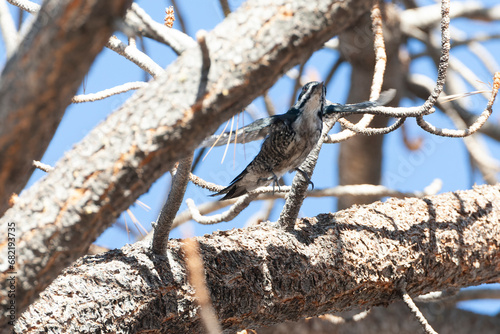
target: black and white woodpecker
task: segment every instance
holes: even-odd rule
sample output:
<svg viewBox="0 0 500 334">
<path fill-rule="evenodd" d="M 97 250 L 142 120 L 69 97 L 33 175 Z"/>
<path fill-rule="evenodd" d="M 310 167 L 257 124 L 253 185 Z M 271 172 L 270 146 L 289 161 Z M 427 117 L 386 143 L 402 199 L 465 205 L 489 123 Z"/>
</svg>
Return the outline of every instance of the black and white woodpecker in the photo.
<svg viewBox="0 0 500 334">
<path fill-rule="evenodd" d="M 320 82 L 309 82 L 303 87 L 295 105 L 283 114 L 273 116 L 265 120 L 267 124 L 259 124 L 255 126 L 268 127 L 268 134 L 263 143 L 260 151 L 257 155 L 249 164 L 228 186 L 212 196 L 225 195 L 221 200 L 231 199 L 245 194 L 262 186 L 269 185 L 272 181 L 275 186 L 279 178 L 289 171 L 295 170 L 301 172 L 308 182 L 312 184 L 308 176 L 299 168 L 319 140 L 322 132 L 326 90 L 324 83 Z"/>
</svg>

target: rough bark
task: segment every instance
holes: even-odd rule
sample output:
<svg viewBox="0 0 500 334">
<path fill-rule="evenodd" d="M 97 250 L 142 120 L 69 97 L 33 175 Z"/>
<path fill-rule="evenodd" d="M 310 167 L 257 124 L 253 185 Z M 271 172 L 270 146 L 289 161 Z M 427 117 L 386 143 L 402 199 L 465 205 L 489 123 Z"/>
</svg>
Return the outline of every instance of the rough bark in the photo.
<svg viewBox="0 0 500 334">
<path fill-rule="evenodd" d="M 447 288 L 458 288 L 498 280 L 500 261 L 500 184 L 417 199 L 391 199 L 386 202 L 354 207 L 332 214 L 324 214 L 300 220 L 294 231 L 286 231 L 264 224 L 248 228 L 217 232 L 198 238 L 205 267 L 207 285 L 222 327 L 228 333 L 244 328 L 255 328 L 321 314 L 389 304 L 401 299 L 399 287 L 405 282 L 408 293 L 413 296 Z M 192 289 L 187 282 L 185 266 L 180 240 L 171 240 L 166 257 L 153 255 L 148 249 L 148 243 L 142 242 L 103 254 L 81 258 L 50 285 L 19 319 L 15 331 L 98 332 L 199 333 L 203 331 Z"/>
<path fill-rule="evenodd" d="M 0 91 L 0 185 L 0 216 L 8 207 L 8 201 L 11 194 L 20 192 L 26 184 L 33 170 L 32 161 L 41 159 L 66 109 L 93 61 L 115 29 L 116 21 L 125 14 L 132 1 L 128 0 L 98 1 L 51 0 L 45 1 L 29 32 L 19 46 L 17 50 L 7 62 L 1 74 Z"/>
<path fill-rule="evenodd" d="M 349 94 L 347 102 L 352 103 L 368 100 L 374 71 L 375 59 L 370 14 L 368 13 L 362 16 L 357 24 L 339 35 L 340 51 L 345 59 L 349 61 L 352 68 Z M 380 184 L 382 164 L 382 147 L 384 136 L 380 135 L 368 136 L 358 135 L 340 144 L 338 171 L 340 185 L 363 184 Z M 406 70 L 404 68 L 399 52 L 402 39 L 398 14 L 397 10 L 392 5 L 384 5 L 384 13 L 384 39 L 386 47 L 387 63 L 384 79 L 383 91 L 392 88 L 397 88 L 397 95 L 389 105 L 394 106 L 398 105 L 400 97 L 405 93 L 401 91 Z M 372 203 L 380 198 L 376 196 L 344 196 L 339 198 L 337 208 L 340 210 L 356 204 L 365 204 Z M 376 116 L 370 125 L 372 127 L 385 127 L 388 121 L 387 117 Z M 358 122 L 362 116 L 347 117 L 352 122 Z"/>
<path fill-rule="evenodd" d="M 154 181 L 195 148 L 225 120 L 237 113 L 272 85 L 288 69 L 306 59 L 325 42 L 351 24 L 372 5 L 372 0 L 328 1 L 312 1 L 257 0 L 244 3 L 239 10 L 233 13 L 205 37 L 211 61 L 207 80 L 199 80 L 203 75 L 201 50 L 197 47 L 186 50 L 161 76 L 139 91 L 118 110 L 111 115 L 68 153 L 44 179 L 22 194 L 14 206 L 8 210 L 0 222 L 3 230 L 10 221 L 17 224 L 17 303 L 19 313 L 68 265 L 85 253 L 91 242 L 143 193 L 147 190 Z M 4 285 L 9 276 L 6 262 L 0 264 L 0 284 Z M 3 233 L 0 240 L 2 259 L 6 258 L 7 248 L 6 237 Z M 0 301 L 3 307 L 7 301 L 2 289 Z M 202 99 L 195 99 L 199 91 L 206 91 Z M 5 323 L 5 314 L 0 323 Z"/>
</svg>

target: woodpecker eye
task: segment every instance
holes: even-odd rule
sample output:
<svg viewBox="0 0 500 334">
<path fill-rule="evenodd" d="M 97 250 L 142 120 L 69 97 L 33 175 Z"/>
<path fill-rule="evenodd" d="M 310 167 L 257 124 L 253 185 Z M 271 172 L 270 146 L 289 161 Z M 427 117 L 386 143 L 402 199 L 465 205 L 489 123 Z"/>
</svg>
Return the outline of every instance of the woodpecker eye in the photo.
<svg viewBox="0 0 500 334">
<path fill-rule="evenodd" d="M 303 86 L 299 95 L 298 100 L 301 100 L 302 97 L 306 92 L 309 86 L 309 84 L 305 84 L 307 85 Z"/>
</svg>

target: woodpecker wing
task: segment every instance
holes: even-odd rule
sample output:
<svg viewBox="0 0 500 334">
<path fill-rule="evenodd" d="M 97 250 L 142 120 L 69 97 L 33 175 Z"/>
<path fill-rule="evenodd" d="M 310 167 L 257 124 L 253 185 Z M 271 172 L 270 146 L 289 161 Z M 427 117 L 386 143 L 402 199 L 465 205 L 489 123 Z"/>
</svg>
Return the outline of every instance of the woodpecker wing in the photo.
<svg viewBox="0 0 500 334">
<path fill-rule="evenodd" d="M 228 138 L 230 138 L 230 143 L 246 143 L 265 138 L 269 131 L 269 125 L 272 123 L 275 116 L 259 119 L 235 131 L 231 132 L 225 132 L 221 134 L 213 135 L 207 138 L 200 144 L 199 148 L 204 147 L 221 146 L 227 144 Z M 235 132 L 237 131 L 237 137 Z"/>
<path fill-rule="evenodd" d="M 230 139 L 230 143 L 246 143 L 258 140 L 263 139 L 268 135 L 270 129 L 270 125 L 274 123 L 278 120 L 287 120 L 292 122 L 298 117 L 298 110 L 292 108 L 286 114 L 275 115 L 265 118 L 261 118 L 237 130 L 237 137 L 235 133 L 236 131 L 213 135 L 207 138 L 200 144 L 199 148 L 226 145 L 229 137 Z"/>
</svg>

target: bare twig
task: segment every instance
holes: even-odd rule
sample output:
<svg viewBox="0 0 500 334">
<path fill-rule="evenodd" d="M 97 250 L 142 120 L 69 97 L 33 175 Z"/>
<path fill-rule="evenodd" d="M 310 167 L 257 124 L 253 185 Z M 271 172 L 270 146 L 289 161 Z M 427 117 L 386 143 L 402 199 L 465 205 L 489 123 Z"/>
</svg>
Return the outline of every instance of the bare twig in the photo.
<svg viewBox="0 0 500 334">
<path fill-rule="evenodd" d="M 485 180 L 490 184 L 496 183 L 496 173 L 500 164 L 488 154 L 486 148 L 473 136 L 463 137 L 464 143 L 475 166 L 477 166 Z M 473 124 L 477 119 L 477 116 L 469 113 L 464 115 L 464 110 L 459 111 L 461 107 L 460 103 L 449 103 L 441 102 L 447 100 L 450 96 L 441 96 L 437 104 L 441 110 L 448 115 L 458 129 L 462 129 L 467 128 L 467 122 L 470 120 L 469 124 Z M 431 78 L 421 75 L 413 75 L 408 78 L 408 89 L 417 96 L 426 95 L 432 89 L 433 81 Z M 497 128 L 496 132 L 500 133 L 499 129 L 493 124 L 487 123 L 480 128 L 483 133 L 487 134 L 485 131 L 489 129 L 489 133 L 495 132 L 495 127 Z M 454 81 L 458 80 L 453 77 L 456 73 L 450 73 L 450 81 Z M 447 88 L 452 89 L 453 83 Z M 472 120 L 473 115 L 476 120 Z"/>
<path fill-rule="evenodd" d="M 144 236 L 148 234 L 148 232 L 136 217 L 130 209 L 125 210 L 131 219 L 138 232 L 141 236 Z M 142 232 L 141 230 L 142 228 Z"/>
<path fill-rule="evenodd" d="M 142 35 L 154 39 L 171 47 L 174 52 L 180 54 L 190 47 L 196 46 L 196 42 L 191 37 L 184 33 L 175 29 L 171 29 L 153 20 L 140 6 L 135 3 L 133 3 L 130 10 L 125 17 L 126 24 Z M 175 3 L 173 3 L 177 17 L 179 23 L 183 26 L 182 16 L 176 7 Z"/>
<path fill-rule="evenodd" d="M 381 115 L 389 117 L 398 117 L 396 118 L 405 117 L 419 117 L 417 116 L 432 114 L 435 110 L 432 108 L 428 109 L 424 109 L 423 106 L 413 107 L 394 107 L 376 106 L 371 107 L 362 108 L 345 111 L 344 116 L 351 114 L 360 114 Z M 356 104 L 352 105 L 356 107 Z M 349 104 L 345 106 L 350 106 Z M 359 125 L 359 122 L 356 124 Z"/>
<path fill-rule="evenodd" d="M 272 116 L 276 114 L 276 113 L 275 107 L 269 95 L 267 90 L 263 95 L 264 102 L 266 110 L 269 116 Z"/>
<path fill-rule="evenodd" d="M 109 40 L 105 46 L 123 56 L 137 65 L 152 76 L 156 77 L 164 72 L 163 68 L 153 61 L 150 57 L 139 50 L 136 47 L 129 45 L 128 46 L 121 42 L 116 36 L 112 36 Z"/>
<path fill-rule="evenodd" d="M 236 199 L 232 199 L 225 201 L 213 201 L 201 204 L 197 207 L 197 211 L 202 215 L 205 215 L 233 204 L 238 200 Z M 173 223 L 172 228 L 173 229 L 187 222 L 192 219 L 192 215 L 191 210 L 187 209 L 176 216 Z"/>
<path fill-rule="evenodd" d="M 401 19 L 402 27 L 405 32 L 412 30 L 424 30 L 436 24 L 440 19 L 438 14 L 436 14 L 438 5 L 423 6 L 413 9 L 406 10 L 401 13 Z M 467 1 L 465 2 L 454 2 L 453 10 L 451 12 L 450 18 L 462 17 L 466 17 L 485 21 L 496 20 L 500 19 L 500 11 L 497 10 L 500 6 L 496 6 L 491 8 L 486 8 L 481 2 Z"/>
<path fill-rule="evenodd" d="M 450 9 L 450 0 L 441 0 L 441 54 L 438 69 L 438 76 L 436 81 L 436 85 L 433 91 L 423 105 L 423 109 L 429 110 L 434 105 L 442 91 L 445 83 L 446 77 L 446 73 L 448 66 L 450 46 L 450 31 L 449 27 L 450 19 L 449 15 Z"/>
<path fill-rule="evenodd" d="M 458 289 L 447 289 L 449 290 L 438 291 L 434 291 L 423 295 L 417 296 L 417 297 L 413 299 L 418 302 L 422 302 L 427 303 L 442 301 L 444 299 L 446 299 L 456 295 L 458 291 Z"/>
<path fill-rule="evenodd" d="M 202 160 L 202 157 L 205 155 L 206 147 L 204 147 L 199 150 L 198 151 L 195 155 L 193 163 L 191 170 L 192 173 L 194 173 L 199 164 Z"/>
<path fill-rule="evenodd" d="M 213 192 L 218 192 L 225 188 L 223 187 L 225 186 L 217 185 L 217 184 L 206 181 L 199 177 L 191 173 L 189 177 L 190 177 L 190 181 L 199 186 L 202 188 L 207 189 Z"/>
<path fill-rule="evenodd" d="M 374 36 L 375 64 L 374 73 L 372 81 L 371 91 L 370 96 L 370 101 L 376 100 L 379 96 L 382 90 L 382 85 L 387 61 L 387 57 L 385 49 L 385 45 L 383 35 L 383 26 L 382 17 L 380 9 L 380 1 L 376 1 L 372 8 L 371 14 L 372 24 L 372 28 Z"/>
<path fill-rule="evenodd" d="M 422 99 L 428 96 L 434 85 L 434 81 L 429 77 L 419 74 L 413 74 L 407 77 L 406 87 L 412 94 Z M 469 125 L 475 122 L 478 116 L 466 109 L 461 100 L 452 100 L 452 107 L 448 107 L 444 102 L 449 99 L 450 95 L 446 96 L 442 96 L 438 99 L 437 106 L 446 113 L 449 108 L 455 109 L 462 119 Z M 489 121 L 480 128 L 480 132 L 500 142 L 500 126 Z M 447 86 L 451 93 L 455 96 L 463 97 L 465 94 L 454 87 L 458 84 L 453 80 L 449 80 Z"/>
<path fill-rule="evenodd" d="M 429 324 L 423 315 L 415 304 L 412 299 L 408 294 L 405 287 L 401 287 L 401 291 L 404 303 L 405 302 L 406 303 L 410 310 L 415 316 L 427 334 L 437 334 L 437 333 Z"/>
<path fill-rule="evenodd" d="M 33 160 L 33 166 L 39 169 L 48 173 L 49 172 L 55 169 L 51 166 L 47 164 L 45 164 L 39 161 Z"/>
<path fill-rule="evenodd" d="M 363 196 L 376 195 L 380 197 L 393 197 L 397 198 L 412 197 L 421 197 L 436 194 L 441 188 L 443 182 L 439 179 L 435 179 L 422 191 L 404 192 L 388 188 L 381 185 L 363 184 L 347 185 L 343 185 L 330 188 L 312 190 L 307 192 L 307 197 L 337 197 L 349 195 L 352 196 Z M 259 200 L 274 199 L 286 197 L 286 194 L 292 190 L 292 186 L 281 186 L 280 189 L 275 189 L 271 186 L 257 188 L 257 189 L 249 193 L 263 195 L 258 197 Z"/>
<path fill-rule="evenodd" d="M 266 200 L 262 207 L 258 212 L 254 214 L 246 221 L 245 226 L 245 227 L 254 225 L 259 223 L 265 221 L 269 220 L 270 215 L 275 205 L 275 199 L 268 199 L 270 200 Z"/>
<path fill-rule="evenodd" d="M 91 102 L 104 99 L 114 95 L 120 94 L 131 90 L 135 90 L 143 87 L 147 85 L 147 83 L 138 81 L 139 82 L 129 82 L 112 88 L 106 89 L 96 93 L 77 95 L 72 98 L 72 103 L 76 103 Z"/>
<path fill-rule="evenodd" d="M 193 156 L 191 153 L 188 158 L 181 160 L 172 181 L 172 186 L 167 200 L 161 211 L 154 228 L 154 232 L 152 244 L 152 249 L 155 254 L 164 254 L 168 240 L 168 236 L 172 228 L 172 224 L 176 214 L 182 202 L 189 178 Z"/>
<path fill-rule="evenodd" d="M 392 125 L 386 127 L 380 128 L 371 128 L 369 127 L 365 128 L 359 127 L 350 122 L 343 118 L 339 119 L 339 123 L 344 127 L 354 132 L 365 135 L 377 135 L 386 134 L 395 130 L 402 126 L 406 119 L 406 117 L 401 117 L 395 121 Z"/>
<path fill-rule="evenodd" d="M 471 289 L 461 290 L 457 293 L 446 293 L 445 291 L 444 297 L 451 302 L 456 303 L 462 301 L 476 300 L 483 299 L 495 299 L 500 300 L 500 290 L 484 287 L 486 288 L 477 288 Z"/>
<path fill-rule="evenodd" d="M 345 60 L 342 56 L 339 56 L 335 62 L 332 66 L 324 81 L 325 82 L 325 86 L 329 86 L 328 85 L 335 74 L 340 66 Z"/>
<path fill-rule="evenodd" d="M 413 197 L 420 197 L 437 194 L 442 186 L 442 181 L 439 179 L 435 179 L 422 191 L 404 192 L 388 188 L 381 185 L 362 184 L 356 185 L 344 185 L 331 188 L 314 190 L 307 193 L 307 197 L 339 197 L 348 195 L 351 196 L 367 196 L 390 197 L 398 198 Z"/>
<path fill-rule="evenodd" d="M 474 133 L 482 127 L 490 116 L 492 112 L 492 107 L 499 89 L 500 85 L 500 72 L 496 72 L 494 78 L 493 87 L 491 93 L 488 103 L 485 109 L 482 113 L 476 120 L 473 124 L 470 125 L 467 129 L 461 130 L 444 129 L 436 127 L 424 120 L 422 116 L 417 117 L 417 123 L 420 127 L 426 131 L 436 135 L 448 137 L 463 137 L 468 136 Z"/>
<path fill-rule="evenodd" d="M 227 17 L 231 12 L 229 5 L 227 0 L 219 0 L 219 2 L 223 11 L 224 16 Z"/>
<path fill-rule="evenodd" d="M 467 66 L 463 63 L 456 57 L 450 57 L 450 68 L 452 69 L 473 87 L 478 91 L 481 91 L 484 98 L 488 100 L 490 98 L 488 90 L 484 89 L 484 85 L 476 74 Z M 497 69 L 492 73 L 494 77 L 499 68 L 495 68 Z"/>
<path fill-rule="evenodd" d="M 0 28 L 4 42 L 6 50 L 7 58 L 14 52 L 17 46 L 18 33 L 13 19 L 11 15 L 7 4 L 4 0 L 0 0 Z"/>
<path fill-rule="evenodd" d="M 198 88 L 197 99 L 198 100 L 202 99 L 205 93 L 208 79 L 208 72 L 211 66 L 211 62 L 209 50 L 206 41 L 207 32 L 204 30 L 200 30 L 196 33 L 196 37 L 201 53 L 202 59 L 201 78 L 200 87 Z"/>
<path fill-rule="evenodd" d="M 25 12 L 24 10 L 20 10 L 18 11 L 17 20 L 17 25 L 16 27 L 18 31 L 20 31 L 22 27 L 22 23 L 24 22 Z"/>
<path fill-rule="evenodd" d="M 468 46 L 470 51 L 480 60 L 488 71 L 492 74 L 499 70 L 500 66 L 490 51 L 485 47 L 477 41 L 471 41 Z M 500 38 L 499 34 L 497 38 Z"/>
<path fill-rule="evenodd" d="M 32 14 L 34 14 L 38 13 L 41 7 L 39 4 L 26 0 L 6 0 L 10 3 L 15 6 L 19 7 L 19 8 Z"/>
<path fill-rule="evenodd" d="M 222 329 L 217 319 L 217 317 L 211 301 L 210 293 L 207 287 L 204 270 L 203 261 L 201 256 L 198 242 L 193 238 L 185 239 L 182 248 L 186 255 L 186 264 L 189 283 L 194 287 L 194 295 L 198 304 L 200 307 L 200 316 L 208 334 L 215 334 L 222 333 Z"/>
<path fill-rule="evenodd" d="M 453 41 L 451 46 L 452 48 L 463 45 L 467 45 L 472 53 L 481 61 L 488 71 L 492 74 L 497 71 L 500 67 L 495 58 L 488 49 L 478 42 L 493 40 L 494 39 L 500 39 L 500 33 L 486 34 L 482 33 L 474 36 L 470 38 L 465 38 L 458 36 L 453 36 L 454 41 Z M 453 67 L 452 62 L 449 66 Z"/>
<path fill-rule="evenodd" d="M 498 182 L 496 174 L 500 169 L 500 163 L 489 154 L 486 146 L 479 140 L 480 138 L 476 135 L 470 135 L 463 138 L 465 146 L 468 151 L 473 164 L 473 165 L 477 167 L 482 175 L 484 180 L 489 184 L 494 184 Z M 444 103 L 440 106 L 450 118 L 458 129 L 468 128 L 465 122 L 460 116 L 456 110 L 449 103 Z M 451 73 L 452 75 L 456 75 L 455 73 Z"/>
<path fill-rule="evenodd" d="M 258 194 L 246 194 L 246 195 L 239 197 L 236 201 L 228 210 L 223 213 L 209 217 L 205 217 L 201 215 L 193 200 L 189 198 L 185 201 L 190 211 L 193 220 L 201 224 L 210 225 L 222 222 L 226 222 L 232 220 L 256 198 Z"/>
<path fill-rule="evenodd" d="M 304 60 L 299 66 L 298 72 L 294 82 L 294 86 L 293 87 L 291 96 L 289 106 L 294 106 L 297 94 L 297 93 L 302 85 L 301 81 L 305 65 L 306 61 L 308 60 Z"/>
<path fill-rule="evenodd" d="M 176 0 L 170 0 L 173 6 L 175 11 L 177 14 L 177 18 L 179 23 L 181 27 L 182 32 L 186 35 L 187 31 L 183 17 L 182 13 L 179 8 L 176 2 Z M 186 36 L 188 36 L 187 34 Z"/>
<path fill-rule="evenodd" d="M 319 318 L 323 320 L 325 320 L 337 325 L 352 322 L 356 322 L 364 319 L 369 315 L 370 311 L 370 309 L 363 311 L 354 315 L 350 317 L 345 317 L 336 316 L 329 314 L 322 315 L 317 318 Z M 311 318 L 307 319 L 305 320 L 310 320 Z"/>
</svg>

